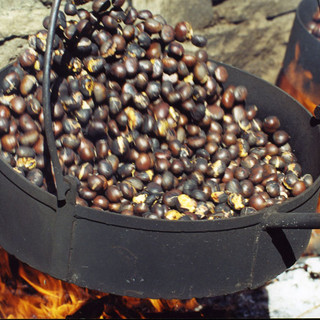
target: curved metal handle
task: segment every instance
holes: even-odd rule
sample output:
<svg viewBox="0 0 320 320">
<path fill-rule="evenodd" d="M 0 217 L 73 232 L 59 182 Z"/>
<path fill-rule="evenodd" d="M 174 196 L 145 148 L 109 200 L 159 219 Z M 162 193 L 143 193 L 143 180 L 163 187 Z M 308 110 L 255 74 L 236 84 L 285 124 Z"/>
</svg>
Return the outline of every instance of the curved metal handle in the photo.
<svg viewBox="0 0 320 320">
<path fill-rule="evenodd" d="M 277 213 L 273 213 L 264 215 L 264 220 L 261 224 L 263 230 L 272 229 L 320 229 L 320 213 L 311 213 L 289 212 L 281 212 Z"/>
<path fill-rule="evenodd" d="M 56 26 L 58 13 L 61 1 L 62 0 L 54 0 L 52 6 L 48 31 L 45 55 L 44 58 L 44 67 L 43 74 L 44 72 L 43 87 L 43 102 L 44 124 L 45 135 L 52 164 L 56 183 L 57 197 L 60 202 L 66 200 L 66 193 L 69 188 L 69 186 L 64 180 L 60 163 L 59 161 L 55 139 L 52 129 L 51 107 L 50 80 L 51 63 L 53 42 L 54 39 Z"/>
</svg>

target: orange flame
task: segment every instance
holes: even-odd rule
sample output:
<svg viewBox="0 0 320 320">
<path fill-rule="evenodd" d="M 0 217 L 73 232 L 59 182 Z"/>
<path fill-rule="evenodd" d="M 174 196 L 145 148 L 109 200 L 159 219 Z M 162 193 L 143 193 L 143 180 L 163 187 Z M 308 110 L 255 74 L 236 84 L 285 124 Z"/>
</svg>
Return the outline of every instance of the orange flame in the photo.
<svg viewBox="0 0 320 320">
<path fill-rule="evenodd" d="M 281 71 L 278 77 L 277 83 L 278 87 L 279 87 L 285 91 L 298 101 L 307 109 L 313 114 L 315 107 L 319 104 L 320 100 L 320 84 L 315 82 L 313 79 L 313 75 L 310 71 L 306 70 L 299 64 L 299 60 L 301 53 L 300 46 L 298 41 L 295 46 L 295 54 L 294 58 L 285 69 Z M 316 242 L 320 243 L 320 229 L 313 229 L 309 247 L 306 252 L 312 251 L 314 249 L 308 249 L 313 247 Z M 320 198 L 319 196 L 316 212 L 320 213 Z"/>
<path fill-rule="evenodd" d="M 297 41 L 295 48 L 295 57 L 284 70 L 282 70 L 278 78 L 277 83 L 278 87 L 279 87 L 288 93 L 297 100 L 312 113 L 317 105 L 320 101 L 319 91 L 320 89 L 320 84 L 313 81 L 313 75 L 309 70 L 305 70 L 299 63 L 300 51 L 300 46 Z"/>
<path fill-rule="evenodd" d="M 173 310 L 182 310 L 180 309 L 193 310 L 200 306 L 199 305 L 195 298 L 191 299 L 186 301 L 187 302 L 183 302 L 180 300 L 176 299 L 168 300 L 150 299 L 150 301 L 154 307 L 156 311 L 160 312 L 164 311 Z"/>
<path fill-rule="evenodd" d="M 66 283 L 60 280 L 57 280 L 50 276 L 41 273 L 21 263 L 18 264 L 17 276 L 13 274 L 10 268 L 10 263 L 8 254 L 2 249 L 0 249 L 1 258 L 0 267 L 0 274 L 1 278 L 0 287 L 0 317 L 9 319 L 18 318 L 64 318 L 68 315 L 72 314 L 92 296 L 89 290 L 78 287 L 72 284 Z"/>
<path fill-rule="evenodd" d="M 195 298 L 185 301 L 174 299 L 170 300 L 158 299 L 141 299 L 123 296 L 122 297 L 83 288 L 77 286 L 54 278 L 38 271 L 17 260 L 12 256 L 8 255 L 5 250 L 0 247 L 0 318 L 13 319 L 32 319 L 65 318 L 69 316 L 77 315 L 77 311 L 82 316 L 81 310 L 87 307 L 94 309 L 90 312 L 95 314 L 94 318 L 106 319 L 119 318 L 138 318 L 145 319 L 144 313 L 157 313 L 171 311 L 185 312 L 197 310 L 198 312 L 201 308 Z"/>
</svg>

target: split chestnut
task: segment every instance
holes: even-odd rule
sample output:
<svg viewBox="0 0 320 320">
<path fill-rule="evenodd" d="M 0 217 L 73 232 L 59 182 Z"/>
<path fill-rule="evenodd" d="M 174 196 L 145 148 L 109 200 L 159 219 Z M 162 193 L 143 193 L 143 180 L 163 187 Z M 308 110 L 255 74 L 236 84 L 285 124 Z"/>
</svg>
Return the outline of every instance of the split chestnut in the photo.
<svg viewBox="0 0 320 320">
<path fill-rule="evenodd" d="M 240 84 L 227 86 L 228 72 L 224 66 L 209 60 L 206 49 L 207 39 L 202 35 L 195 35 L 191 24 L 184 20 L 171 27 L 161 15 L 155 15 L 149 10 L 138 10 L 131 6 L 124 9 L 125 0 L 93 0 L 91 12 L 68 2 L 59 14 L 55 37 L 50 79 L 52 90 L 52 109 L 53 129 L 63 174 L 74 176 L 78 184 L 77 204 L 98 210 L 153 219 L 186 220 L 212 220 L 248 215 L 301 194 L 313 183 L 312 175 L 304 172 L 290 145 L 290 134 L 281 128 L 280 119 L 273 114 L 259 119 L 259 106 L 247 104 L 248 89 Z M 0 136 L 1 158 L 13 167 L 15 171 L 39 187 L 50 192 L 54 189 L 44 138 L 44 118 L 42 104 L 43 62 L 47 38 L 48 16 L 43 21 L 44 29 L 29 37 L 29 48 L 22 52 L 0 84 Z M 197 47 L 194 54 L 187 53 L 184 47 L 186 40 Z"/>
</svg>

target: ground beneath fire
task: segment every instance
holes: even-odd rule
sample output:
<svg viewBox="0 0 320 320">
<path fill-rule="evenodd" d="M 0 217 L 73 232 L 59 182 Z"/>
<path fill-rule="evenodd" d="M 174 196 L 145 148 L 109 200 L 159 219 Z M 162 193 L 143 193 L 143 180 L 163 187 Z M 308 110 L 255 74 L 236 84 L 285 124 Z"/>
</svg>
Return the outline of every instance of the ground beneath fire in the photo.
<svg viewBox="0 0 320 320">
<path fill-rule="evenodd" d="M 295 15 L 295 10 L 300 0 L 283 1 L 279 0 L 248 0 L 244 1 L 230 0 L 212 0 L 212 6 L 209 12 L 209 23 L 196 31 L 207 36 L 208 40 L 207 50 L 213 59 L 238 67 L 274 84 L 281 67 L 293 22 Z M 320 268 L 319 257 L 303 257 L 294 267 L 263 287 L 258 289 L 225 296 L 199 300 L 211 313 L 223 318 L 308 318 L 320 316 L 319 302 L 317 298 L 320 294 Z M 13 61 L 16 57 L 27 45 L 28 35 L 36 32 L 42 28 L 42 20 L 49 12 L 48 4 L 52 1 L 28 0 L 10 0 L 0 0 L 0 68 L 4 67 Z M 310 246 L 308 254 L 319 254 L 314 243 Z M 197 14 L 193 11 L 186 14 L 185 20 L 189 20 L 188 15 Z M 166 11 L 162 14 L 166 17 Z"/>
</svg>

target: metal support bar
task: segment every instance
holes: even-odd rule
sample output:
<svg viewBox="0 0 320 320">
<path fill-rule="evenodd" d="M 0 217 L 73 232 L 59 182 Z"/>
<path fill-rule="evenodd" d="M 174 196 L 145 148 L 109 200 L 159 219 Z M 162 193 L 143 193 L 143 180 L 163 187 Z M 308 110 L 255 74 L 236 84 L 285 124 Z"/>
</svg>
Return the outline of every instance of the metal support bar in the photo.
<svg viewBox="0 0 320 320">
<path fill-rule="evenodd" d="M 44 59 L 44 64 L 43 95 L 43 101 L 44 123 L 44 128 L 50 156 L 53 168 L 53 172 L 55 177 L 57 194 L 58 202 L 64 202 L 66 198 L 66 193 L 69 187 L 64 181 L 64 180 L 57 152 L 57 146 L 56 148 L 55 138 L 52 129 L 51 107 L 50 80 L 50 74 L 51 66 L 52 50 L 55 33 L 57 18 L 61 0 L 54 0 L 51 11 L 46 45 L 46 49 Z"/>
<path fill-rule="evenodd" d="M 272 229 L 320 229 L 320 213 L 308 213 L 286 212 L 278 212 L 276 213 L 272 213 L 267 215 L 261 225 L 263 230 Z"/>
</svg>

